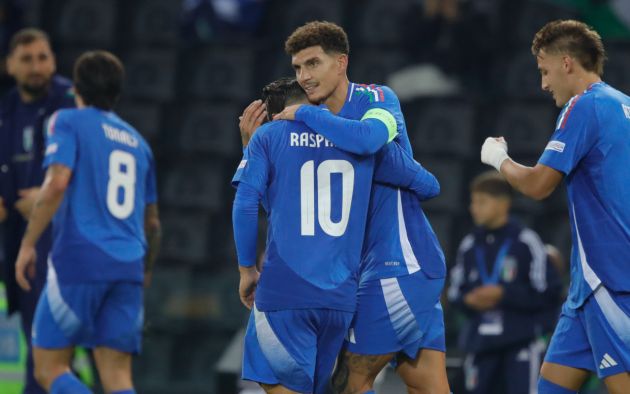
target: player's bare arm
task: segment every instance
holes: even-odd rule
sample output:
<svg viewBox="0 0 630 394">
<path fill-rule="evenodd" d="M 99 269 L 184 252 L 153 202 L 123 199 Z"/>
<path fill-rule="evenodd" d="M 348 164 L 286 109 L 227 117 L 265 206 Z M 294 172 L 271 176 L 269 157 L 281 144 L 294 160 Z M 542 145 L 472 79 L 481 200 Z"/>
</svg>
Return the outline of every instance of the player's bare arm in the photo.
<svg viewBox="0 0 630 394">
<path fill-rule="evenodd" d="M 153 267 L 158 256 L 162 236 L 161 225 L 159 217 L 158 204 L 147 204 L 145 212 L 145 234 L 148 246 L 148 250 L 145 259 L 145 287 L 150 286 L 152 277 Z"/>
<path fill-rule="evenodd" d="M 19 198 L 14 205 L 16 210 L 27 220 L 28 220 L 33 206 L 37 198 L 39 191 L 40 187 L 31 187 L 33 188 L 22 189 L 18 191 Z"/>
<path fill-rule="evenodd" d="M 26 230 L 24 234 L 16 263 L 16 279 L 18 283 L 24 290 L 29 291 L 30 285 L 25 275 L 27 271 L 31 279 L 35 274 L 35 263 L 36 257 L 35 246 L 41 235 L 48 226 L 62 201 L 71 178 L 72 172 L 68 167 L 58 164 L 50 166 L 46 173 L 45 179 L 32 209 Z"/>
<path fill-rule="evenodd" d="M 504 175 L 508 182 L 516 189 L 527 196 L 537 200 L 541 200 L 549 196 L 555 189 L 561 181 L 563 177 L 563 173 L 542 164 L 537 164 L 533 167 L 524 166 L 512 160 L 508 155 L 508 150 L 507 143 L 501 136 L 500 138 L 488 137 L 483 144 L 481 152 L 481 159 L 483 163 L 493 166 Z"/>
</svg>

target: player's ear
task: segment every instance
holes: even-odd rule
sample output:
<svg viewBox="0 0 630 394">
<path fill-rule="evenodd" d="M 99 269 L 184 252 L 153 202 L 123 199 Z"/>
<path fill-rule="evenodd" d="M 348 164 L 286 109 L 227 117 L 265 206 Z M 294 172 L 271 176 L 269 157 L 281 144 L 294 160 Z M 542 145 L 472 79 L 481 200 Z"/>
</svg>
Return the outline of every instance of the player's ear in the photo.
<svg viewBox="0 0 630 394">
<path fill-rule="evenodd" d="M 562 67 L 564 71 L 568 73 L 572 73 L 573 71 L 574 63 L 574 59 L 567 55 L 566 55 L 562 57 Z"/>
<path fill-rule="evenodd" d="M 347 70 L 348 64 L 348 55 L 346 54 L 340 54 L 337 59 L 337 63 L 339 74 L 345 74 Z"/>
</svg>

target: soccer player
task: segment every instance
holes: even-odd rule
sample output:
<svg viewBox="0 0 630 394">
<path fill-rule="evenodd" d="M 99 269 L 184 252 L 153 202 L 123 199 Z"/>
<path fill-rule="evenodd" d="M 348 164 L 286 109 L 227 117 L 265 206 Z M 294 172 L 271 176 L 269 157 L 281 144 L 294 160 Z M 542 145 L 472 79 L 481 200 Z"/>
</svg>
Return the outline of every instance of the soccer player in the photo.
<svg viewBox="0 0 630 394">
<path fill-rule="evenodd" d="M 532 167 L 523 166 L 510 159 L 507 152 L 507 142 L 501 138 L 487 138 L 482 147 L 481 159 L 501 172 L 514 187 L 526 195 L 536 199 L 546 198 L 564 178 L 567 188 L 569 211 L 572 230 L 571 280 L 569 292 L 543 364 L 539 381 L 539 394 L 577 393 L 591 370 L 603 380 L 610 394 L 630 393 L 630 289 L 630 185 L 630 98 L 602 81 L 605 51 L 599 34 L 581 22 L 570 20 L 549 22 L 534 37 L 532 47 L 542 78 L 542 89 L 551 93 L 558 107 L 563 107 L 550 140 L 536 165 Z"/>
<path fill-rule="evenodd" d="M 268 393 L 303 392 L 326 393 L 334 363 L 355 310 L 361 248 L 363 243 L 374 163 L 373 155 L 358 156 L 339 150 L 327 140 L 300 122 L 274 121 L 259 127 L 247 146 L 244 158 L 235 177 L 238 188 L 233 207 L 233 223 L 241 276 L 239 291 L 242 302 L 252 310 L 245 339 L 243 378 L 259 382 Z M 294 79 L 282 79 L 267 86 L 264 91 L 265 101 L 271 114 L 294 102 L 308 102 L 304 92 Z M 429 191 L 424 197 L 432 197 L 437 191 L 437 180 L 411 159 L 412 165 L 399 167 L 387 178 L 404 186 Z M 260 281 L 255 265 L 258 203 L 262 200 L 269 222 L 266 259 Z M 384 173 L 394 169 L 388 165 L 402 163 L 409 157 L 403 149 L 388 149 L 388 154 L 382 157 L 379 165 Z"/>
<path fill-rule="evenodd" d="M 44 125 L 55 110 L 74 106 L 74 99 L 71 93 L 71 82 L 65 78 L 55 75 L 55 60 L 47 33 L 33 28 L 27 28 L 19 31 L 11 38 L 7 60 L 7 72 L 15 79 L 16 85 L 0 102 L 0 220 L 4 226 L 4 243 L 6 258 L 2 271 L 7 290 L 9 313 L 20 312 L 21 326 L 26 336 L 30 335 L 33 318 L 38 299 L 46 280 L 46 259 L 52 243 L 51 229 L 46 230 L 38 243 L 37 275 L 32 281 L 33 291 L 24 293 L 15 281 L 14 262 L 17 256 L 27 219 L 44 176 L 42 165 L 44 157 Z M 45 393 L 34 378 L 31 343 L 27 340 L 28 348 L 24 393 L 29 394 Z"/>
<path fill-rule="evenodd" d="M 466 326 L 461 330 L 460 343 L 466 353 L 464 368 L 466 392 L 473 394 L 488 394 L 495 393 L 518 394 L 536 393 L 537 377 L 545 350 L 545 343 L 541 336 L 551 332 L 558 310 L 558 302 L 562 285 L 555 267 L 548 261 L 546 248 L 536 233 L 510 218 L 512 188 L 502 175 L 493 170 L 478 176 L 472 181 L 470 211 L 476 226 L 473 232 L 464 237 L 459 247 L 456 265 L 452 270 L 448 297 L 452 304 L 460 308 L 469 317 Z"/>
<path fill-rule="evenodd" d="M 53 217 L 53 246 L 48 259 L 49 266 L 47 282 L 38 303 L 32 335 L 36 379 L 50 393 L 58 394 L 91 392 L 70 372 L 69 363 L 75 344 L 91 348 L 105 393 L 134 394 L 131 372 L 131 354 L 140 352 L 143 315 L 143 282 L 148 285 L 158 243 L 160 228 L 156 198 L 155 168 L 150 148 L 137 131 L 111 111 L 120 96 L 124 75 L 123 65 L 113 54 L 103 51 L 92 51 L 79 56 L 74 68 L 74 84 L 78 109 L 57 111 L 49 123 L 45 162 L 46 176 L 31 214 L 16 263 L 16 278 L 22 289 L 31 290 L 29 279 L 35 274 L 36 242 Z"/>
<path fill-rule="evenodd" d="M 343 353 L 339 360 L 333 381 L 336 391 L 343 393 L 369 393 L 380 370 L 392 360 L 410 392 L 449 393 L 445 362 L 445 347 L 443 313 L 439 300 L 446 274 L 444 256 L 436 237 L 415 195 L 406 190 L 377 183 L 373 186 L 361 264 L 361 284 L 358 292 L 357 309 Z M 280 119 L 295 119 L 318 131 L 339 148 L 355 154 L 372 154 L 392 141 L 398 142 L 411 156 L 411 148 L 400 104 L 394 92 L 385 86 L 350 83 L 347 76 L 349 45 L 346 33 L 341 27 L 329 22 L 310 22 L 296 29 L 285 42 L 285 50 L 291 57 L 297 80 L 305 91 L 310 102 L 327 106 L 295 105 L 287 107 L 273 118 Z"/>
</svg>

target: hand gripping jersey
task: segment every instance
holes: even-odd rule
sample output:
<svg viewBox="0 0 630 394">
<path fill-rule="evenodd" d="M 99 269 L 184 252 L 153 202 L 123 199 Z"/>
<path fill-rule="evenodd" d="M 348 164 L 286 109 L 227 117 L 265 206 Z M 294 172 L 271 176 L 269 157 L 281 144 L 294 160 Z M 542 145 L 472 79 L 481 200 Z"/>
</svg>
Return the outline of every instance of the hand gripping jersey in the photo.
<svg viewBox="0 0 630 394">
<path fill-rule="evenodd" d="M 113 113 L 90 107 L 81 109 L 60 110 L 50 119 L 44 167 L 60 164 L 72 169 L 72 177 L 63 201 L 53 220 L 53 246 L 50 257 L 60 283 L 116 280 L 143 281 L 143 261 L 146 250 L 144 227 L 145 205 L 157 202 L 154 160 L 149 146 L 136 130 Z"/>
<path fill-rule="evenodd" d="M 572 309 L 580 307 L 592 292 L 601 284 L 615 292 L 630 292 L 630 185 L 630 98 L 601 81 L 592 85 L 583 93 L 574 97 L 565 105 L 558 118 L 556 129 L 539 160 L 540 163 L 555 169 L 565 174 L 572 231 L 571 280 L 567 306 Z"/>
</svg>

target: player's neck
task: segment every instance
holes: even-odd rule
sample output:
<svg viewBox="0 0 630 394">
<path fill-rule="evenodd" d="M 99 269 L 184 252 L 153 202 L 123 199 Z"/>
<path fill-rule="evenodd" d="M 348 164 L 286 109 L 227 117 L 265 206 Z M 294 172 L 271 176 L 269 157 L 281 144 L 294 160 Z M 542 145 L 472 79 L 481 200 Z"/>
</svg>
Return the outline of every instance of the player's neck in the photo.
<svg viewBox="0 0 630 394">
<path fill-rule="evenodd" d="M 348 92 L 349 81 L 346 76 L 337 86 L 331 95 L 326 99 L 324 103 L 332 113 L 336 114 L 340 112 L 346 101 Z"/>
<path fill-rule="evenodd" d="M 595 73 L 589 72 L 585 72 L 582 74 L 577 76 L 574 84 L 573 95 L 577 95 L 580 94 L 589 88 L 593 84 L 601 81 L 601 77 Z"/>
</svg>

